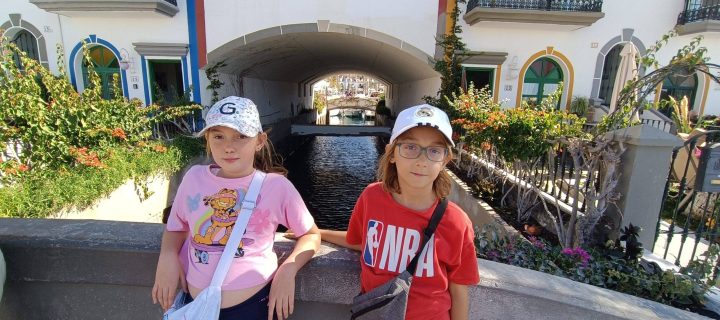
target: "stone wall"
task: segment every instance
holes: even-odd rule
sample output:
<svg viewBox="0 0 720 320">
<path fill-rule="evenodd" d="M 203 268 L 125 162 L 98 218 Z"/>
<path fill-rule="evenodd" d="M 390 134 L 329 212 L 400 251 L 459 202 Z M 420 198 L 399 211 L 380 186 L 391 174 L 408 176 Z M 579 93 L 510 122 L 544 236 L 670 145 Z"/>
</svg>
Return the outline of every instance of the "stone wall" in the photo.
<svg viewBox="0 0 720 320">
<path fill-rule="evenodd" d="M 0 306 L 0 319 L 160 319 L 161 309 L 152 304 L 150 294 L 155 272 L 163 226 L 159 224 L 110 221 L 21 219 L 0 219 L 0 247 L 7 261 L 8 280 Z M 481 282 L 470 288 L 470 319 L 700 319 L 698 315 L 672 308 L 661 304 L 542 273 L 478 259 Z M 315 257 L 298 275 L 296 281 L 296 307 L 293 319 L 347 319 L 350 300 L 359 292 L 359 262 L 357 253 L 325 243 Z M 292 250 L 293 242 L 277 234 L 275 250 L 281 258 Z"/>
</svg>

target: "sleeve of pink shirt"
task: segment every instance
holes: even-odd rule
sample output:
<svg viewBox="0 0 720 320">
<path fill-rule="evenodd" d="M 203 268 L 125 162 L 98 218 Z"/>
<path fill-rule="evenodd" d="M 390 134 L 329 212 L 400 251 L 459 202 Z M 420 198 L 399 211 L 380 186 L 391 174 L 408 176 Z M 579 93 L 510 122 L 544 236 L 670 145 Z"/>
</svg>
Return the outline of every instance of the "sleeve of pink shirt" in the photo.
<svg viewBox="0 0 720 320">
<path fill-rule="evenodd" d="M 189 231 L 189 227 L 185 215 L 188 211 L 187 204 L 188 201 L 187 196 L 187 185 L 189 181 L 195 178 L 196 167 L 192 167 L 184 176 L 177 190 L 168 219 L 166 227 L 166 231 Z"/>
<path fill-rule="evenodd" d="M 282 186 L 285 196 L 281 208 L 284 215 L 281 219 L 280 223 L 289 229 L 290 229 L 297 235 L 303 235 L 309 231 L 314 224 L 314 220 L 306 206 L 300 194 L 291 182 L 284 177 L 282 177 Z"/>
</svg>

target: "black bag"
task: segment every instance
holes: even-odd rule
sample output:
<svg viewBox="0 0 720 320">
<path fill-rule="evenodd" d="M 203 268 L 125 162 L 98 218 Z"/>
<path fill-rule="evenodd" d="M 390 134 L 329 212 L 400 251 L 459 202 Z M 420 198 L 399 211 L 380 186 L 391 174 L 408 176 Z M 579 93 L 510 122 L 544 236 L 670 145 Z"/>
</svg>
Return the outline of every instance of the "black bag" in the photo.
<svg viewBox="0 0 720 320">
<path fill-rule="evenodd" d="M 421 245 L 405 271 L 400 274 L 389 281 L 377 287 L 366 293 L 356 296 L 351 307 L 351 319 L 369 320 L 378 319 L 391 320 L 395 319 L 400 320 L 405 320 L 406 309 L 412 278 L 416 270 L 417 264 L 420 254 L 424 249 L 427 243 L 434 233 L 447 207 L 447 199 L 442 198 L 435 209 L 427 227 L 424 231 Z"/>
</svg>

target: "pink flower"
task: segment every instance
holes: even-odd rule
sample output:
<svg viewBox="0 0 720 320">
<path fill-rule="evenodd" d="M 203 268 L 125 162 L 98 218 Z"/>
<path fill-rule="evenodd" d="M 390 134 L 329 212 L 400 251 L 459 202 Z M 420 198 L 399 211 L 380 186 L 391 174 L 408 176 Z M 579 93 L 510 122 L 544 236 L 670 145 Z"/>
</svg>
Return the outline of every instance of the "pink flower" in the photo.
<svg viewBox="0 0 720 320">
<path fill-rule="evenodd" d="M 545 249 L 545 244 L 537 238 L 534 236 L 530 236 L 529 239 L 533 246 L 542 250 Z"/>
<path fill-rule="evenodd" d="M 582 266 L 587 266 L 588 262 L 591 258 L 590 254 L 586 251 L 583 249 L 579 247 L 575 248 L 564 248 L 561 252 L 561 253 L 572 257 L 579 258 L 582 262 Z"/>
</svg>

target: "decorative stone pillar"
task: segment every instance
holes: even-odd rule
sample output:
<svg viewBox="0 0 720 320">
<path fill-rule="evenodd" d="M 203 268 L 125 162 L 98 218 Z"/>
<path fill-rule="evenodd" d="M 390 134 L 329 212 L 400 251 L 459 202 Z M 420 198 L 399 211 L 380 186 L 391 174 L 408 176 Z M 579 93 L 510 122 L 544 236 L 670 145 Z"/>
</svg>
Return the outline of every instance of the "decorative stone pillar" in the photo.
<svg viewBox="0 0 720 320">
<path fill-rule="evenodd" d="M 660 213 L 662 196 L 668 175 L 672 152 L 673 148 L 683 144 L 682 140 L 678 137 L 653 127 L 645 125 L 639 125 L 628 128 L 616 130 L 606 134 L 616 141 L 623 144 L 625 150 L 621 157 L 621 162 L 619 170 L 620 175 L 616 191 L 621 195 L 616 207 L 609 207 L 607 214 L 618 223 L 614 225 L 621 227 L 631 224 L 642 227 L 639 239 L 645 248 L 650 248 L 653 244 L 655 238 L 656 226 Z"/>
</svg>

